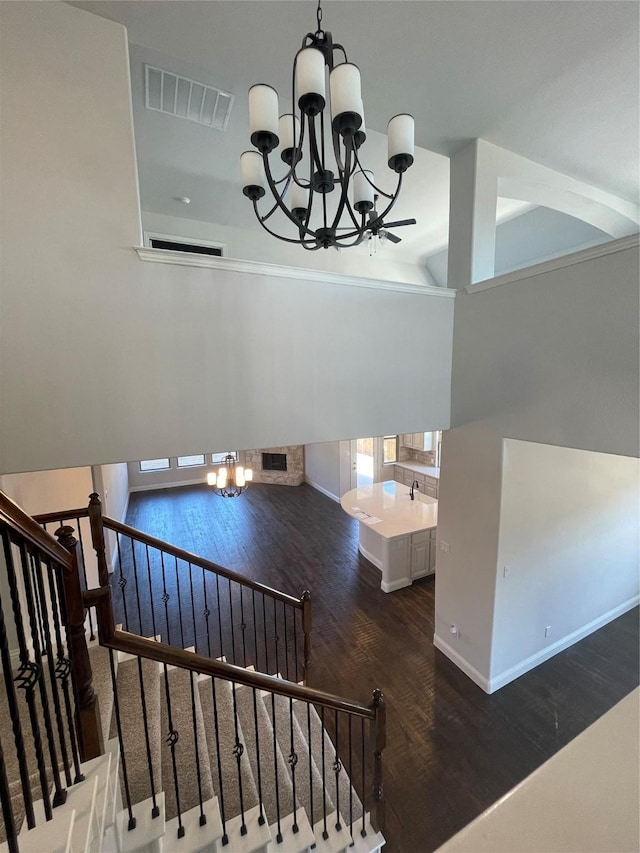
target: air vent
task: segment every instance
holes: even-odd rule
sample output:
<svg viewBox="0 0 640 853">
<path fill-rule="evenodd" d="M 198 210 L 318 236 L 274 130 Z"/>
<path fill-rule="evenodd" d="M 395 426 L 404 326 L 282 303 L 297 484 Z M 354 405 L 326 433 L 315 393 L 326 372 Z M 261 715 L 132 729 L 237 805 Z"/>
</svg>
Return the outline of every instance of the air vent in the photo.
<svg viewBox="0 0 640 853">
<path fill-rule="evenodd" d="M 145 64 L 145 104 L 147 108 L 192 121 L 220 130 L 226 129 L 233 102 L 235 96 L 197 81 Z"/>
</svg>

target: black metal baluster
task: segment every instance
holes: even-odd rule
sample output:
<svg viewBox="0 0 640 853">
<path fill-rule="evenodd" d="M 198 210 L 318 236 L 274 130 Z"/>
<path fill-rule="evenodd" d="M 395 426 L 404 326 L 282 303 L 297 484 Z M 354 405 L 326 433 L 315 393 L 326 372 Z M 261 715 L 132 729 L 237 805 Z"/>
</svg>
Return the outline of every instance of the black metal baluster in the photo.
<svg viewBox="0 0 640 853">
<path fill-rule="evenodd" d="M 349 765 L 349 769 L 348 773 L 349 777 L 349 819 L 350 835 L 353 839 L 353 762 L 352 739 L 352 715 L 348 714 L 348 743 Z"/>
<path fill-rule="evenodd" d="M 287 634 L 287 607 L 285 603 L 286 602 L 282 602 L 283 617 L 284 625 L 284 636 L 285 658 L 285 678 L 290 681 L 289 664 L 288 635 Z"/>
<path fill-rule="evenodd" d="M 0 800 L 2 808 L 2 812 L 9 853 L 19 853 L 19 848 L 17 839 L 17 835 L 6 768 L 3 748 L 0 740 Z"/>
<path fill-rule="evenodd" d="M 361 718 L 361 782 L 362 786 L 361 789 L 363 798 L 362 803 L 362 821 L 361 836 L 366 838 L 365 813 L 365 804 L 364 799 L 366 790 L 365 783 L 366 779 L 365 762 L 365 723 L 364 718 Z"/>
<path fill-rule="evenodd" d="M 64 700 L 68 731 L 75 773 L 74 784 L 76 784 L 84 779 L 80 766 L 76 733 L 73 716 L 69 686 L 69 679 L 71 672 L 71 660 L 65 656 L 64 644 L 61 630 L 60 630 L 62 614 L 59 610 L 57 602 L 58 596 L 54 579 L 55 567 L 49 562 L 47 566 L 48 579 L 57 649 L 57 661 L 55 669 L 55 677 L 61 681 Z"/>
<path fill-rule="evenodd" d="M 243 662 L 243 667 L 247 667 L 246 642 L 246 626 L 244 614 L 243 587 L 239 586 L 240 593 L 241 629 L 242 642 Z"/>
<path fill-rule="evenodd" d="M 271 693 L 273 732 L 273 747 L 274 767 L 276 806 L 277 830 L 276 839 L 277 843 L 282 843 L 283 838 L 281 828 L 280 802 L 279 797 L 279 779 L 277 755 L 277 737 L 276 733 L 277 729 L 276 714 L 275 694 Z"/>
<path fill-rule="evenodd" d="M 295 834 L 299 831 L 299 827 L 297 823 L 297 808 L 296 785 L 296 770 L 298 759 L 297 753 L 295 751 L 294 736 L 293 713 L 293 700 L 289 696 L 289 716 L 290 738 L 290 753 L 288 758 L 288 762 L 291 768 L 293 807 L 293 824 L 292 829 Z"/>
<path fill-rule="evenodd" d="M 171 636 L 169 616 L 168 607 L 168 603 L 170 599 L 170 595 L 167 591 L 166 580 L 166 574 L 164 560 L 164 552 L 160 550 L 163 588 L 162 602 L 164 602 L 165 616 L 166 640 L 167 644 L 171 646 Z"/>
<path fill-rule="evenodd" d="M 199 825 L 204 826 L 207 821 L 206 815 L 204 814 L 202 788 L 199 746 L 196 705 L 195 692 L 195 674 L 190 671 L 190 680 L 192 711 L 192 718 L 196 767 L 198 794 L 198 799 L 200 810 Z"/>
<path fill-rule="evenodd" d="M 27 823 L 29 830 L 35 826 L 35 818 L 33 808 L 33 802 L 23 736 L 22 727 L 13 677 L 10 652 L 8 647 L 8 643 L 3 605 L 0 598 L 0 651 L 4 680 L 4 686 L 11 720 L 18 763 Z M 8 830 L 8 839 L 10 834 Z"/>
<path fill-rule="evenodd" d="M 313 765 L 312 748 L 311 725 L 311 705 L 308 701 L 306 704 L 307 710 L 307 742 L 309 746 L 309 786 L 310 808 L 310 822 L 313 830 L 315 820 L 313 796 Z"/>
<path fill-rule="evenodd" d="M 297 631 L 297 615 L 298 611 L 296 607 L 293 610 L 293 632 L 294 654 L 294 666 L 295 680 L 296 682 L 300 681 L 299 664 L 298 652 Z"/>
<path fill-rule="evenodd" d="M 257 698 L 256 687 L 252 688 L 253 699 L 254 721 L 255 743 L 256 748 L 257 776 L 258 790 L 260 813 L 258 821 L 259 825 L 264 825 L 265 821 L 263 807 L 262 784 L 262 771 L 260 753 L 259 733 L 258 729 Z"/>
<path fill-rule="evenodd" d="M 70 769 L 70 764 L 65 736 L 64 727 L 56 674 L 49 621 L 49 616 L 46 605 L 44 584 L 42 576 L 43 567 L 38 554 L 30 554 L 32 579 L 34 591 L 37 591 L 36 604 L 43 629 L 45 642 L 44 653 L 47 659 L 51 691 L 54 709 L 54 713 L 65 777 L 66 786 L 71 786 L 72 780 Z"/>
<path fill-rule="evenodd" d="M 257 621 L 256 616 L 256 610 L 255 591 L 256 590 L 252 589 L 252 607 L 253 623 L 254 645 L 254 651 L 255 655 L 254 660 L 256 671 L 260 671 L 258 655 Z"/>
<path fill-rule="evenodd" d="M 262 596 L 262 602 L 263 624 L 264 641 L 265 659 L 265 669 L 264 671 L 268 674 L 270 674 L 269 664 L 268 645 L 267 632 L 266 609 L 266 605 L 265 594 L 263 591 Z"/>
<path fill-rule="evenodd" d="M 172 762 L 173 778 L 177 812 L 178 826 L 177 837 L 182 838 L 185 834 L 185 829 L 182 820 L 180 801 L 179 786 L 176 753 L 175 748 L 179 738 L 179 733 L 174 729 L 172 715 L 172 710 L 167 665 L 163 663 L 165 688 L 165 693 L 167 706 L 168 724 L 169 729 L 166 741 L 170 748 Z"/>
<path fill-rule="evenodd" d="M 133 830 L 136 826 L 136 819 L 133 815 L 130 790 L 123 739 L 117 682 L 114 660 L 114 650 L 110 648 L 109 653 L 110 668 L 114 700 L 114 708 L 120 752 L 121 765 L 125 794 L 125 801 L 127 810 L 129 815 L 128 826 L 129 831 Z"/>
<path fill-rule="evenodd" d="M 189 580 L 191 603 L 193 634 L 193 643 L 196 653 L 198 653 L 199 646 L 196 625 L 194 592 L 193 583 L 193 568 L 191 562 L 188 563 L 189 575 Z"/>
<path fill-rule="evenodd" d="M 226 824 L 222 767 L 219 732 L 219 727 L 218 710 L 216 688 L 216 678 L 211 678 L 214 715 L 214 722 L 217 762 L 217 768 L 219 783 L 220 796 L 219 801 L 222 827 L 223 833 L 221 841 L 223 846 L 227 845 L 229 840 L 226 830 Z"/>
<path fill-rule="evenodd" d="M 233 611 L 233 604 L 231 586 L 231 580 L 227 578 L 228 582 L 229 602 L 230 614 L 230 618 L 229 623 L 231 630 L 232 659 L 232 662 L 235 666 L 237 662 L 236 659 L 235 632 L 235 627 Z"/>
<path fill-rule="evenodd" d="M 179 573 L 178 562 L 178 558 L 174 557 L 175 565 L 176 589 L 177 601 L 178 605 L 179 621 L 180 630 L 181 648 L 185 649 L 183 618 L 182 612 L 181 595 Z"/>
<path fill-rule="evenodd" d="M 61 805 L 66 801 L 67 792 L 62 786 L 59 773 L 57 751 L 55 747 L 53 728 L 51 722 L 48 699 L 42 667 L 38 662 L 33 689 L 38 685 L 45 731 L 50 759 L 55 792 L 52 803 L 54 807 Z M 41 659 L 43 653 L 40 646 L 39 633 L 37 621 L 37 610 L 31 585 L 28 554 L 24 543 L 20 543 L 19 547 L 22 569 L 22 575 L 33 644 L 34 656 L 37 660 Z"/>
<path fill-rule="evenodd" d="M 275 674 L 279 676 L 280 675 L 279 656 L 279 638 L 277 626 L 277 614 L 276 601 L 277 600 L 273 599 L 273 607 L 274 629 L 274 633 L 273 638 L 275 649 Z"/>
<path fill-rule="evenodd" d="M 215 683 L 215 679 L 211 677 L 215 735 L 216 742 L 217 768 L 219 788 L 219 804 L 223 835 L 222 836 L 222 843 L 224 847 L 228 842 L 228 837 L 226 831 L 226 822 L 224 802 L 224 792 L 222 774 L 222 768 L 220 750 L 218 720 L 217 701 Z M 208 656 L 211 657 L 211 639 L 209 619 L 210 615 L 210 610 L 208 604 L 208 600 L 206 578 L 206 573 L 203 567 L 202 571 L 203 591 L 204 609 L 203 614 L 205 618 Z"/>
<path fill-rule="evenodd" d="M 127 579 L 123 574 L 120 539 L 120 534 L 116 530 L 116 537 L 117 541 L 116 546 L 118 556 L 119 578 L 117 583 L 120 588 L 121 592 L 123 612 L 124 622 L 124 627 L 127 632 L 129 630 L 129 626 L 127 609 L 126 594 Z"/>
<path fill-rule="evenodd" d="M 76 527 L 80 544 L 80 549 L 82 557 L 82 570 L 84 585 L 84 590 L 88 589 L 88 583 L 86 569 L 85 556 L 82 532 L 81 519 L 77 517 L 76 522 Z M 93 624 L 93 608 L 88 608 L 88 613 L 90 632 L 90 640 L 95 641 L 95 636 Z"/>
<path fill-rule="evenodd" d="M 342 765 L 338 755 L 338 741 L 339 737 L 338 722 L 338 711 L 335 710 L 334 722 L 335 726 L 335 739 L 334 743 L 335 747 L 335 759 L 333 767 L 335 774 L 335 780 L 336 798 L 335 802 L 336 810 L 336 822 L 335 827 L 338 832 L 342 829 L 340 818 L 339 776 L 342 768 Z"/>
<path fill-rule="evenodd" d="M 224 658 L 223 643 L 222 621 L 220 599 L 220 594 L 219 575 L 215 574 L 216 586 L 216 596 L 217 600 L 218 620 L 219 640 L 220 648 L 220 652 L 219 657 Z"/>
<path fill-rule="evenodd" d="M 324 840 L 328 840 L 327 821 L 326 796 L 327 781 L 326 783 L 325 745 L 325 726 L 324 724 L 325 710 L 322 706 L 320 711 L 321 729 L 321 752 L 322 774 L 323 811 L 323 831 L 322 836 Z"/>
<path fill-rule="evenodd" d="M 157 637 L 156 623 L 155 618 L 155 610 L 153 598 L 153 587 L 151 573 L 149 550 L 149 546 L 145 544 L 146 552 L 147 574 L 148 580 L 150 608 L 151 612 L 152 628 L 154 639 Z"/>
<path fill-rule="evenodd" d="M 139 681 L 144 734 L 152 804 L 152 810 L 151 815 L 153 820 L 159 816 L 159 807 L 157 803 L 150 738 L 147 716 L 147 710 L 146 695 L 143 672 L 142 660 L 138 655 L 137 659 L 138 675 Z M 135 555 L 135 548 L 133 539 L 131 540 L 132 550 L 132 560 L 135 582 L 136 601 L 139 627 L 142 634 L 142 615 L 137 572 L 137 565 Z"/>
<path fill-rule="evenodd" d="M 238 786 L 241 820 L 241 835 L 246 835 L 248 830 L 245 821 L 244 804 L 243 787 L 241 769 L 241 759 L 244 751 L 244 747 L 239 738 L 239 726 L 237 710 L 236 683 L 232 681 L 231 685 L 232 689 L 234 719 L 235 743 L 233 751 L 237 764 Z"/>
<path fill-rule="evenodd" d="M 136 557 L 135 552 L 135 543 L 133 538 L 130 539 L 131 545 L 132 569 L 134 581 L 138 618 L 138 632 L 140 636 L 145 636 L 146 632 L 144 630 L 142 622 L 142 617 L 140 601 L 139 583 Z"/>
</svg>

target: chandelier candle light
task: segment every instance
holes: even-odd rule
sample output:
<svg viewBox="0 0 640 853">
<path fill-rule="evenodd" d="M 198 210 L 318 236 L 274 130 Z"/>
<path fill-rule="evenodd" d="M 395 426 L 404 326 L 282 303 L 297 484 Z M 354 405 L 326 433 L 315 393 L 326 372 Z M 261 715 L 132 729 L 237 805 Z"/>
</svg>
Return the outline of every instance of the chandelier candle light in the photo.
<svg viewBox="0 0 640 853">
<path fill-rule="evenodd" d="M 253 478 L 252 470 L 236 464 L 237 462 L 235 455 L 229 453 L 225 456 L 223 467 L 219 468 L 217 472 L 209 472 L 207 476 L 207 482 L 209 486 L 213 487 L 215 494 L 227 498 L 237 497 L 243 493 L 246 489 L 248 484 Z"/>
<path fill-rule="evenodd" d="M 365 237 L 377 236 L 380 230 L 416 223 L 414 219 L 383 223 L 395 203 L 401 189 L 403 173 L 412 165 L 414 158 L 414 119 L 408 114 L 395 115 L 388 123 L 388 166 L 397 176 L 397 187 L 391 195 L 375 185 L 373 172 L 362 167 L 359 153 L 366 136 L 359 68 L 350 62 L 342 45 L 333 43 L 331 33 L 321 29 L 322 9 L 318 1 L 316 33 L 306 33 L 293 64 L 292 97 L 294 113 L 279 115 L 278 92 L 267 84 L 253 85 L 249 91 L 249 107 L 251 142 L 257 150 L 246 151 L 240 156 L 243 193 L 252 201 L 257 219 L 269 234 L 287 242 L 301 245 L 308 250 L 333 247 L 342 248 L 359 245 Z M 266 223 L 278 209 L 292 223 L 291 236 L 281 235 Z M 272 174 L 269 156 L 277 147 L 286 168 L 284 176 L 276 180 Z M 259 214 L 258 203 L 269 187 L 273 203 L 264 215 Z M 339 193 L 336 210 L 330 214 L 327 197 L 336 188 Z M 386 206 L 380 215 L 375 211 L 374 196 L 385 198 Z M 334 65 L 335 53 L 343 54 L 344 61 Z M 312 212 L 315 224 L 321 221 L 320 227 L 311 227 Z M 329 93 L 325 85 L 328 70 Z M 336 162 L 329 162 L 330 153 Z"/>
</svg>

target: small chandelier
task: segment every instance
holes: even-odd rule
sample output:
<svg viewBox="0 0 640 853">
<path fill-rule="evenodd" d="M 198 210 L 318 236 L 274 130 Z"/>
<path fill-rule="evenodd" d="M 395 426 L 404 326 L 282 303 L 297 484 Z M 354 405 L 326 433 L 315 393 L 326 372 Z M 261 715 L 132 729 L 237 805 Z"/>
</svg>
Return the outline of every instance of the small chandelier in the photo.
<svg viewBox="0 0 640 853">
<path fill-rule="evenodd" d="M 209 486 L 213 487 L 214 493 L 222 497 L 231 498 L 239 496 L 246 490 L 248 483 L 252 481 L 253 477 L 252 470 L 236 464 L 237 462 L 236 458 L 233 454 L 229 453 L 224 458 L 224 465 L 215 472 L 208 473 L 207 478 L 207 482 Z"/>
<path fill-rule="evenodd" d="M 252 201 L 257 219 L 268 233 L 286 242 L 302 245 L 307 250 L 356 246 L 370 235 L 376 236 L 380 230 L 416 223 L 414 219 L 385 223 L 384 219 L 395 204 L 401 188 L 403 173 L 412 165 L 414 158 L 414 118 L 407 114 L 396 115 L 388 123 L 388 166 L 397 176 L 397 187 L 390 195 L 375 185 L 373 173 L 360 164 L 360 150 L 366 138 L 359 68 L 348 61 L 343 45 L 333 43 L 331 33 L 321 29 L 322 11 L 319 0 L 317 10 L 317 31 L 305 35 L 293 65 L 292 96 L 293 113 L 279 116 L 278 92 L 267 84 L 256 84 L 249 89 L 249 106 L 251 142 L 258 151 L 245 151 L 241 156 L 242 192 Z M 292 225 L 289 236 L 277 233 L 266 221 L 279 209 Z M 277 146 L 287 170 L 282 178 L 274 179 L 268 156 Z M 384 210 L 373 218 L 367 215 L 373 210 L 375 193 L 386 200 Z M 273 197 L 266 212 L 261 215 L 257 203 L 265 195 L 267 186 Z M 328 212 L 327 195 L 338 189 L 337 207 L 333 213 Z M 334 53 L 343 54 L 343 62 L 334 65 Z M 321 227 L 311 227 L 311 216 L 317 210 L 313 222 L 322 221 Z M 329 93 L 326 92 L 326 68 L 329 72 Z M 336 164 L 328 160 L 331 151 Z"/>
</svg>

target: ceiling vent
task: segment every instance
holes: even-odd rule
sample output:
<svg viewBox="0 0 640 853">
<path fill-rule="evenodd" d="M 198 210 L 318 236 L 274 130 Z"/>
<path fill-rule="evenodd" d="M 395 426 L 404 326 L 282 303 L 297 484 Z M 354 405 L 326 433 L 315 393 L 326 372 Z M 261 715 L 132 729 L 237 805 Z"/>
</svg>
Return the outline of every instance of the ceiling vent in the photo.
<svg viewBox="0 0 640 853">
<path fill-rule="evenodd" d="M 231 94 L 217 89 L 197 81 L 145 64 L 145 106 L 150 109 L 193 121 L 220 130 L 226 130 L 234 98 Z"/>
</svg>

